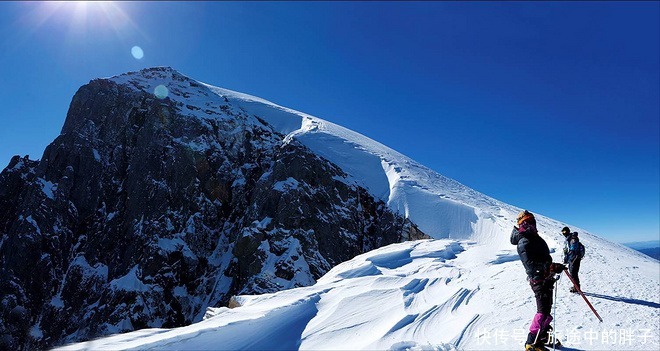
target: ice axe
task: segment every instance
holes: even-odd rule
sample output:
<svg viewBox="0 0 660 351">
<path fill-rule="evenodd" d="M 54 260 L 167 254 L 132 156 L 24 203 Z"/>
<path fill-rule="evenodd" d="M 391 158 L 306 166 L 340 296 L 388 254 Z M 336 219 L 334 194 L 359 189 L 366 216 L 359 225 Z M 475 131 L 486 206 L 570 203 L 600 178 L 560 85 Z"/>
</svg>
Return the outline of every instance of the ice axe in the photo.
<svg viewBox="0 0 660 351">
<path fill-rule="evenodd" d="M 578 293 L 580 294 L 587 304 L 592 311 L 602 324 L 603 321 L 595 309 L 581 290 L 580 288 L 571 275 L 569 274 L 567 269 L 564 269 L 564 271 L 570 280 L 573 284 Z"/>
</svg>

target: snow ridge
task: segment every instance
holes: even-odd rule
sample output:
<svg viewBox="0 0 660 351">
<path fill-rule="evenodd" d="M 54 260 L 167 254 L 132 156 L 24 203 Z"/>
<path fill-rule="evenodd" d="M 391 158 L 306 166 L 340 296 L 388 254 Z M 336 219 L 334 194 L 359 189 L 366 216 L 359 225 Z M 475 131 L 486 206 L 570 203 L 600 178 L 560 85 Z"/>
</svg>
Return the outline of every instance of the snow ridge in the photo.
<svg viewBox="0 0 660 351">
<path fill-rule="evenodd" d="M 386 202 L 391 209 L 410 219 L 425 233 L 435 238 L 468 238 L 476 234 L 476 228 L 484 226 L 480 222 L 501 215 L 509 218 L 520 210 L 477 192 L 422 165 L 402 154 L 370 138 L 325 120 L 281 106 L 261 98 L 217 87 L 191 79 L 168 67 L 164 67 L 125 74 L 110 78 L 114 82 L 147 92 L 153 92 L 160 84 L 168 88 L 170 99 L 176 102 L 187 115 L 197 118 L 207 118 L 226 103 L 239 109 L 250 117 L 246 123 L 258 123 L 259 119 L 268 123 L 274 131 L 284 136 L 281 140 L 283 144 L 296 140 L 309 148 L 314 152 L 336 164 L 349 175 L 352 180 L 369 190 L 373 196 Z"/>
</svg>

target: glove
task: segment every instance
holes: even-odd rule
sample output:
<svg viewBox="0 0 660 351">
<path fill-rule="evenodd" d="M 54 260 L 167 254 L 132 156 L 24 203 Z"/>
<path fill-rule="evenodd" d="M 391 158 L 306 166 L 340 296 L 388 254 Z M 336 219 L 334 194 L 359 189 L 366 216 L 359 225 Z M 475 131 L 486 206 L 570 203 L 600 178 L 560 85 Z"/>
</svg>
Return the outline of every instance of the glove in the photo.
<svg viewBox="0 0 660 351">
<path fill-rule="evenodd" d="M 560 273 L 565 270 L 567 269 L 565 265 L 558 263 L 552 263 L 550 266 L 550 272 L 554 274 L 556 273 Z"/>
</svg>

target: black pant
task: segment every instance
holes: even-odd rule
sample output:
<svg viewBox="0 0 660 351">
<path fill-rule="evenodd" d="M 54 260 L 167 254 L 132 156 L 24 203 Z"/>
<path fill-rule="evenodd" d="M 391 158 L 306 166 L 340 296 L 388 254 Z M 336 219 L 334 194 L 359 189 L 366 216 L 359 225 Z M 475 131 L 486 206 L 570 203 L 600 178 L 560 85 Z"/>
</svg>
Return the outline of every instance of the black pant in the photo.
<svg viewBox="0 0 660 351">
<path fill-rule="evenodd" d="M 581 261 L 580 259 L 576 259 L 576 260 L 569 262 L 569 272 L 570 274 L 573 278 L 578 287 L 580 287 L 580 281 L 578 275 L 579 270 Z"/>
<path fill-rule="evenodd" d="M 534 293 L 537 307 L 537 313 L 541 313 L 546 315 L 550 315 L 553 302 L 554 279 L 548 279 L 540 281 L 530 281 L 530 285 Z M 537 340 L 537 344 L 544 344 L 548 339 L 549 325 L 540 330 L 538 334 L 530 332 L 527 338 L 526 344 L 532 344 Z"/>
<path fill-rule="evenodd" d="M 537 313 L 550 314 L 551 312 L 553 300 L 553 292 L 555 280 L 551 279 L 547 279 L 539 282 L 530 281 L 530 284 L 535 296 L 537 308 Z"/>
</svg>

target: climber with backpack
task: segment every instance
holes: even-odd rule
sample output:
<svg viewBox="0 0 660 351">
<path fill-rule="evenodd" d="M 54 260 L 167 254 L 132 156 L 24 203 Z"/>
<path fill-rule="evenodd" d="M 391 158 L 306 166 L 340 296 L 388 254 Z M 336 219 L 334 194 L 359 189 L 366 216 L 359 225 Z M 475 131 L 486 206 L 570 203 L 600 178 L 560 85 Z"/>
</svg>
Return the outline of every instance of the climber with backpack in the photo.
<svg viewBox="0 0 660 351">
<path fill-rule="evenodd" d="M 561 232 L 565 238 L 565 245 L 563 251 L 563 263 L 568 265 L 569 272 L 575 281 L 577 287 L 581 289 L 580 281 L 578 275 L 581 261 L 585 253 L 585 246 L 579 241 L 577 232 L 571 232 L 570 228 L 564 227 Z M 578 291 L 574 285 L 568 290 L 573 293 L 577 293 Z"/>
<path fill-rule="evenodd" d="M 556 278 L 566 267 L 559 263 L 553 263 L 547 243 L 539 236 L 536 226 L 536 221 L 533 214 L 525 210 L 518 214 L 517 223 L 511 234 L 510 243 L 517 246 L 517 251 L 525 269 L 531 288 L 536 298 L 537 311 L 530 326 L 525 346 L 525 351 L 543 351 L 548 350 L 544 345 L 549 343 L 552 317 L 551 312 L 553 301 L 553 291 Z"/>
</svg>

